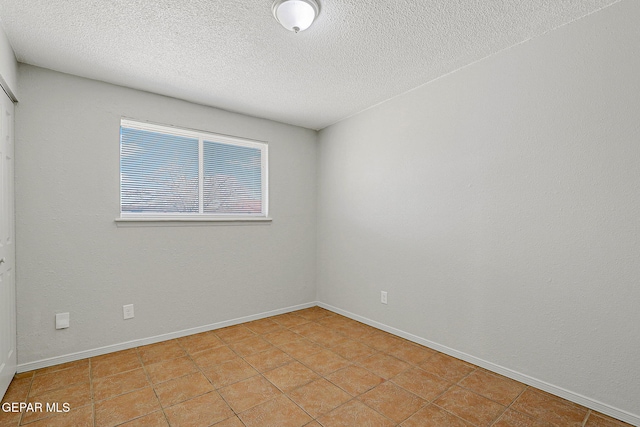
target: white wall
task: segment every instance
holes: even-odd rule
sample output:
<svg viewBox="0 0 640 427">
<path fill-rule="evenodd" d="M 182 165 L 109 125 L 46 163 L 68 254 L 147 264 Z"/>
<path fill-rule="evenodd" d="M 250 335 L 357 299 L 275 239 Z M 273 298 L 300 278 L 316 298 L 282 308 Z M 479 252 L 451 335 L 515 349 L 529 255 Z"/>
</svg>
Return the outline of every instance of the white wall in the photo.
<svg viewBox="0 0 640 427">
<path fill-rule="evenodd" d="M 640 332 L 640 55 L 640 2 L 628 0 L 474 64 L 319 132 L 318 236 L 318 299 L 324 303 L 513 371 L 550 384 L 555 391 L 563 390 L 632 414 L 640 421 Z M 388 305 L 380 305 L 380 290 L 388 291 Z"/>
<path fill-rule="evenodd" d="M 16 97 L 17 81 L 17 62 L 12 48 L 4 31 L 0 21 L 0 86 L 13 97 Z"/>
<path fill-rule="evenodd" d="M 18 358 L 22 364 L 220 322 L 315 301 L 316 199 L 316 131 L 245 116 L 21 64 L 19 70 L 20 101 L 16 109 L 16 181 L 18 328 Z M 121 116 L 267 141 L 269 145 L 271 224 L 186 226 L 182 227 L 117 227 L 113 220 L 119 215 L 119 126 Z M 71 328 L 54 331 L 54 313 L 70 311 Z M 122 320 L 122 304 L 135 304 L 135 319 Z"/>
</svg>

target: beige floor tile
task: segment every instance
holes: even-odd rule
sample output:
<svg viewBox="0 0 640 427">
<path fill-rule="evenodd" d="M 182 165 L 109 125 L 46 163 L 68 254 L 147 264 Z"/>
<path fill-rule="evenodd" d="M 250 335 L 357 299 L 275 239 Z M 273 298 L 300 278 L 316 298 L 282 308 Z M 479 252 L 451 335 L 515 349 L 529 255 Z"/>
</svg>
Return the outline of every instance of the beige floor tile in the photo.
<svg viewBox="0 0 640 427">
<path fill-rule="evenodd" d="M 316 322 L 331 329 L 335 329 L 353 324 L 356 322 L 341 315 L 336 315 L 334 316 L 329 316 L 325 318 L 319 320 Z"/>
<path fill-rule="evenodd" d="M 254 336 L 244 340 L 238 341 L 229 345 L 230 348 L 239 355 L 243 357 L 251 355 L 257 353 L 266 351 L 274 347 L 260 336 Z"/>
<path fill-rule="evenodd" d="M 301 359 L 320 352 L 324 349 L 316 344 L 306 339 L 301 339 L 299 340 L 293 341 L 279 345 L 278 347 L 294 358 L 297 359 Z"/>
<path fill-rule="evenodd" d="M 574 426 L 582 426 L 588 412 L 587 409 L 551 395 L 528 387 L 510 407 L 515 410 L 550 423 L 556 425 L 569 427 Z"/>
<path fill-rule="evenodd" d="M 313 419 L 286 396 L 280 394 L 280 396 L 258 405 L 238 415 L 246 427 L 302 427 Z"/>
<path fill-rule="evenodd" d="M 158 384 L 176 378 L 196 372 L 198 368 L 189 357 L 181 357 L 167 360 L 151 364 L 144 366 L 150 380 L 154 384 Z"/>
<path fill-rule="evenodd" d="M 33 371 L 28 371 L 20 373 L 16 373 L 14 376 L 14 380 L 15 379 L 32 378 L 35 374 L 35 371 L 31 370 Z"/>
<path fill-rule="evenodd" d="M 352 363 L 333 352 L 329 350 L 324 350 L 320 352 L 300 359 L 299 361 L 319 374 L 324 376 L 348 366 Z"/>
<path fill-rule="evenodd" d="M 186 356 L 186 353 L 177 340 L 171 340 L 136 348 L 144 365 L 157 363 Z"/>
<path fill-rule="evenodd" d="M 411 364 L 416 365 L 426 360 L 435 354 L 435 351 L 426 347 L 406 341 L 404 341 L 387 349 L 385 352 L 399 359 Z"/>
<path fill-rule="evenodd" d="M 289 397 L 304 410 L 314 418 L 329 412 L 351 399 L 353 397 L 325 379 L 321 378 L 308 384 L 298 388 L 288 393 Z"/>
<path fill-rule="evenodd" d="M 216 389 L 224 387 L 259 374 L 253 367 L 242 359 L 238 357 L 238 358 L 225 362 L 224 363 L 203 368 L 202 371 L 211 382 Z"/>
<path fill-rule="evenodd" d="M 184 337 L 178 339 L 178 342 L 187 353 L 191 354 L 206 350 L 216 348 L 225 344 L 216 336 L 214 332 L 210 331 Z"/>
<path fill-rule="evenodd" d="M 275 347 L 265 352 L 258 353 L 245 357 L 244 360 L 253 366 L 257 370 L 260 372 L 265 372 L 286 364 L 293 360 L 290 356 L 281 350 Z"/>
<path fill-rule="evenodd" d="M 379 376 L 385 379 L 390 379 L 403 372 L 409 369 L 411 365 L 396 358 L 383 353 L 378 353 L 364 359 L 359 362 L 359 365 Z"/>
<path fill-rule="evenodd" d="M 501 417 L 494 423 L 492 427 L 552 427 L 552 425 L 546 422 L 536 419 L 524 414 L 515 411 L 508 408 Z"/>
<path fill-rule="evenodd" d="M 408 418 L 420 409 L 426 402 L 417 396 L 390 382 L 386 382 L 358 397 L 361 402 L 397 423 L 400 423 Z"/>
<path fill-rule="evenodd" d="M 429 405 L 422 408 L 401 424 L 401 427 L 473 427 L 473 425 L 461 419 L 434 405 Z"/>
<path fill-rule="evenodd" d="M 27 425 L 30 427 L 93 427 L 93 409 L 91 405 L 88 405 L 65 413 L 61 413 L 54 416 L 36 421 Z"/>
<path fill-rule="evenodd" d="M 352 326 L 352 324 L 343 322 L 339 322 L 332 326 L 326 325 L 325 326 L 336 332 L 349 339 L 356 339 L 346 334 L 351 330 Z"/>
<path fill-rule="evenodd" d="M 36 396 L 46 392 L 62 388 L 65 388 L 75 384 L 84 383 L 88 383 L 90 379 L 89 374 L 89 365 L 84 366 L 84 365 L 40 375 L 35 375 L 31 384 L 29 396 Z"/>
<path fill-rule="evenodd" d="M 265 334 L 263 337 L 269 342 L 274 345 L 278 346 L 292 341 L 296 341 L 300 339 L 300 335 L 294 333 L 287 329 L 282 329 L 277 331 Z"/>
<path fill-rule="evenodd" d="M 356 396 L 366 392 L 384 382 L 384 379 L 359 366 L 350 366 L 337 371 L 327 376 L 327 379 L 353 396 Z"/>
<path fill-rule="evenodd" d="M 19 425 L 22 414 L 19 412 L 8 412 L 0 411 L 0 427 L 16 427 Z"/>
<path fill-rule="evenodd" d="M 56 365 L 39 369 L 34 372 L 35 375 L 40 375 L 58 371 L 67 369 L 72 368 L 82 367 L 88 370 L 89 366 L 89 359 L 81 359 L 83 360 L 74 361 Z"/>
<path fill-rule="evenodd" d="M 463 361 L 441 353 L 437 353 L 425 361 L 419 364 L 419 366 L 426 371 L 452 382 L 457 382 L 469 374 L 476 369 L 476 367 Z"/>
<path fill-rule="evenodd" d="M 128 392 L 146 387 L 150 385 L 145 372 L 143 368 L 139 368 L 130 371 L 101 378 L 94 379 L 92 384 L 93 392 L 93 398 L 98 401 L 117 396 Z"/>
<path fill-rule="evenodd" d="M 95 403 L 95 421 L 96 427 L 112 427 L 143 416 L 161 409 L 160 404 L 152 388 L 149 387 Z"/>
<path fill-rule="evenodd" d="M 326 327 L 319 324 L 315 322 L 311 322 L 299 325 L 289 328 L 289 330 L 303 337 L 309 337 L 316 333 L 321 333 L 326 330 Z"/>
<path fill-rule="evenodd" d="M 165 413 L 169 422 L 172 427 L 186 427 L 209 426 L 232 417 L 234 415 L 232 410 L 216 391 L 211 392 L 186 401 L 165 409 Z"/>
<path fill-rule="evenodd" d="M 286 328 L 288 328 L 306 323 L 310 321 L 307 319 L 294 314 L 288 313 L 286 314 L 279 315 L 271 318 L 272 320 Z"/>
<path fill-rule="evenodd" d="M 324 427 L 353 427 L 357 426 L 376 427 L 393 427 L 395 423 L 357 400 L 352 400 L 318 419 L 319 423 Z"/>
<path fill-rule="evenodd" d="M 356 362 L 366 358 L 366 357 L 370 356 L 376 352 L 376 350 L 360 342 L 352 340 L 348 340 L 331 348 L 332 351 L 344 358 L 351 361 Z"/>
<path fill-rule="evenodd" d="M 414 368 L 400 374 L 393 378 L 392 382 L 422 398 L 427 401 L 432 401 L 443 393 L 453 385 L 453 384 L 441 378 L 431 374 L 419 368 Z"/>
<path fill-rule="evenodd" d="M 245 426 L 236 415 L 232 417 L 227 419 L 213 425 L 213 427 L 245 427 Z"/>
<path fill-rule="evenodd" d="M 458 383 L 460 386 L 506 406 L 510 405 L 525 389 L 526 385 L 499 375 L 492 374 L 480 369 L 478 369 L 470 374 Z"/>
<path fill-rule="evenodd" d="M 43 406 L 43 411 L 28 412 L 24 413 L 21 423 L 26 424 L 43 418 L 47 418 L 51 416 L 56 415 L 56 411 L 64 411 L 66 404 L 71 411 L 77 409 L 92 403 L 90 383 L 86 382 L 43 393 L 29 399 L 28 402 L 36 404 L 37 402 Z M 48 412 L 46 408 L 52 408 L 52 412 Z"/>
<path fill-rule="evenodd" d="M 505 407 L 470 391 L 456 386 L 454 386 L 433 402 L 449 412 L 480 427 L 489 426 L 505 411 Z"/>
<path fill-rule="evenodd" d="M 277 388 L 262 376 L 255 376 L 250 378 L 223 388 L 219 390 L 220 394 L 236 413 L 242 412 L 266 401 L 272 399 L 281 394 Z"/>
<path fill-rule="evenodd" d="M 324 330 L 310 333 L 306 337 L 324 347 L 331 348 L 341 344 L 350 340 L 343 335 L 334 331 L 327 327 L 323 327 Z"/>
<path fill-rule="evenodd" d="M 159 399 L 162 406 L 166 408 L 201 395 L 211 392 L 214 388 L 204 375 L 199 372 L 188 375 L 165 382 L 156 386 L 155 391 Z"/>
<path fill-rule="evenodd" d="M 238 357 L 236 353 L 232 351 L 227 345 L 196 353 L 191 356 L 192 360 L 201 368 L 208 366 L 219 364 L 227 361 L 232 360 Z"/>
<path fill-rule="evenodd" d="M 262 319 L 246 323 L 245 326 L 253 332 L 257 334 L 262 335 L 282 329 L 281 325 L 268 318 Z"/>
<path fill-rule="evenodd" d="M 159 343 L 49 367 L 16 375 L 2 401 L 57 404 L 62 411 L 68 403 L 71 412 L 17 413 L 0 412 L 0 427 L 18 427 L 18 423 L 32 427 L 85 426 L 167 427 L 186 426 L 249 427 L 253 426 L 360 427 L 384 426 L 421 427 L 631 427 L 622 422 L 457 359 L 320 308 L 320 306 Z"/>
<path fill-rule="evenodd" d="M 335 314 L 323 308 L 316 306 L 305 309 L 299 310 L 292 313 L 295 314 L 308 320 L 312 321 L 316 321 L 329 316 Z"/>
<path fill-rule="evenodd" d="M 91 374 L 92 378 L 101 378 L 116 374 L 133 370 L 142 367 L 142 364 L 138 355 L 135 349 L 131 349 L 111 354 L 95 357 L 90 359 L 91 363 Z"/>
<path fill-rule="evenodd" d="M 263 373 L 264 377 L 284 392 L 287 392 L 312 381 L 319 378 L 317 374 L 299 362 L 295 361 L 270 371 Z"/>
<path fill-rule="evenodd" d="M 92 364 L 97 361 L 108 360 L 108 359 L 119 358 L 123 357 L 124 355 L 135 354 L 137 355 L 137 351 L 135 347 L 128 349 L 117 351 L 96 356 L 89 358 L 90 363 Z"/>
<path fill-rule="evenodd" d="M 356 323 L 344 326 L 336 329 L 336 330 L 344 335 L 348 338 L 356 340 L 366 340 L 365 337 L 377 331 L 376 329 L 358 322 Z"/>
<path fill-rule="evenodd" d="M 361 341 L 367 345 L 379 351 L 387 352 L 389 350 L 403 343 L 403 340 L 395 336 L 385 332 L 381 331 L 377 331 L 362 338 L 361 337 Z"/>
<path fill-rule="evenodd" d="M 170 427 L 163 412 L 162 411 L 158 411 L 152 413 L 120 425 L 119 427 Z"/>
<path fill-rule="evenodd" d="M 10 384 L 3 398 L 2 397 L 2 402 L 23 402 L 27 400 L 33 379 L 33 375 L 29 377 L 14 378 Z"/>
<path fill-rule="evenodd" d="M 256 335 L 257 334 L 246 327 L 242 325 L 236 325 L 230 327 L 219 329 L 214 331 L 217 336 L 223 341 L 228 344 L 244 340 Z"/>
<path fill-rule="evenodd" d="M 612 418 L 594 411 L 592 411 L 584 427 L 631 427 L 631 425 L 618 420 Z"/>
</svg>

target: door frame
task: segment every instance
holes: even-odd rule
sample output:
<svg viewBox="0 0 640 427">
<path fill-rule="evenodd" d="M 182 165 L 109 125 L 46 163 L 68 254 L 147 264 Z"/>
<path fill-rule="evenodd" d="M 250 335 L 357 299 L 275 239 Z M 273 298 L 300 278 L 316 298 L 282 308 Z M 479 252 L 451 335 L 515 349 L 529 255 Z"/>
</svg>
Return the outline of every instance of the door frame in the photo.
<svg viewBox="0 0 640 427">
<path fill-rule="evenodd" d="M 12 99 L 4 91 L 0 91 L 1 102 L 0 115 L 0 272 L 0 397 L 4 396 L 17 370 L 16 313 L 15 260 L 15 208 L 14 163 L 15 145 L 14 122 L 15 107 Z"/>
</svg>

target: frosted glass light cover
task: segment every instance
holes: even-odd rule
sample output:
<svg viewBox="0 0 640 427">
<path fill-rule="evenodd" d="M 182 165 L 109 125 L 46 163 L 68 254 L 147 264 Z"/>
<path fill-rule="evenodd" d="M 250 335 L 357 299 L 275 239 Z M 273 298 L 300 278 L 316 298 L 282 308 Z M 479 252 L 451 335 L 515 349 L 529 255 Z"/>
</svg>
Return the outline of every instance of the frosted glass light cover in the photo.
<svg viewBox="0 0 640 427">
<path fill-rule="evenodd" d="M 296 32 L 306 30 L 313 22 L 316 16 L 317 10 L 317 5 L 313 4 L 309 1 L 299 0 L 286 0 L 284 1 L 277 1 L 273 7 L 273 13 L 275 17 L 287 30 Z"/>
</svg>

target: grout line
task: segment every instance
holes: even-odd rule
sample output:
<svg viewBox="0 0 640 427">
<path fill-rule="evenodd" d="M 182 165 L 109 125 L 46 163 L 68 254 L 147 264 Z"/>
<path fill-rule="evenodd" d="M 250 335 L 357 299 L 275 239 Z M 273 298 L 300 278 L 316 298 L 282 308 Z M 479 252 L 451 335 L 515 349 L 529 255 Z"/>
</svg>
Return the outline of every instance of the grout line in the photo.
<svg viewBox="0 0 640 427">
<path fill-rule="evenodd" d="M 27 402 L 29 398 L 35 377 L 35 371 L 34 371 L 31 377 L 31 378 L 27 392 L 27 394 L 25 398 L 25 402 Z M 20 416 L 18 422 L 18 426 L 21 426 L 22 424 L 22 419 L 25 413 L 21 411 Z"/>
<path fill-rule="evenodd" d="M 97 426 L 96 425 L 95 412 L 95 404 L 94 395 L 93 384 L 92 363 L 91 359 L 90 357 L 88 361 L 89 367 L 89 372 L 90 392 L 90 396 L 92 411 L 92 423 L 93 427 Z"/>
<path fill-rule="evenodd" d="M 464 377 L 458 381 L 455 385 L 462 388 L 502 406 L 505 408 L 500 415 L 491 425 L 495 424 L 499 419 L 510 407 L 526 389 L 526 387 L 508 404 L 506 405 L 493 399 L 490 397 L 481 394 L 471 389 L 460 384 L 462 381 L 474 373 L 479 371 L 483 368 L 477 367 Z M 487 373 L 488 375 L 497 376 L 489 371 Z M 508 379 L 511 381 L 516 381 L 512 380 Z"/>
<path fill-rule="evenodd" d="M 507 411 L 508 409 L 509 408 L 505 407 L 504 408 L 499 414 L 493 421 L 491 424 L 491 426 L 495 425 L 504 415 Z"/>
<path fill-rule="evenodd" d="M 262 333 L 258 333 L 249 328 L 255 335 L 235 341 L 231 341 L 228 343 L 220 338 L 214 331 L 208 331 L 214 336 L 223 344 L 214 348 L 219 348 L 226 347 L 232 351 L 235 356 L 253 368 L 257 374 L 226 385 L 224 387 L 232 385 L 245 380 L 259 376 L 277 388 L 281 392 L 276 396 L 272 397 L 252 407 L 264 404 L 278 398 L 283 395 L 309 416 L 315 421 L 319 418 L 325 416 L 346 404 L 355 400 L 382 416 L 386 419 L 390 419 L 379 411 L 365 404 L 359 398 L 382 384 L 389 382 L 413 395 L 414 393 L 393 382 L 394 378 L 413 369 L 421 369 L 437 378 L 441 378 L 450 384 L 446 389 L 432 399 L 428 400 L 418 396 L 424 403 L 418 410 L 413 412 L 401 422 L 403 422 L 410 418 L 422 409 L 432 405 L 457 418 L 469 422 L 434 403 L 438 399 L 454 387 L 458 387 L 483 397 L 504 407 L 490 425 L 493 426 L 503 417 L 508 410 L 512 410 L 529 418 L 535 420 L 541 420 L 541 418 L 517 411 L 512 407 L 521 397 L 527 390 L 536 391 L 542 391 L 536 388 L 515 380 L 511 380 L 525 386 L 519 393 L 507 406 L 484 395 L 462 386 L 460 383 L 473 374 L 481 371 L 480 366 L 467 362 L 463 363 L 473 366 L 472 370 L 456 381 L 451 381 L 424 369 L 420 365 L 435 357 L 439 352 L 425 346 L 419 345 L 419 347 L 423 347 L 434 351 L 427 358 L 416 364 L 399 358 L 388 352 L 390 348 L 384 347 L 388 350 L 380 350 L 366 344 L 366 338 L 382 330 L 363 324 L 363 323 L 339 314 L 334 314 L 329 310 L 322 308 L 327 312 L 333 314 L 326 316 L 310 320 L 305 318 L 306 322 L 288 327 L 276 321 L 273 321 L 281 328 L 276 331 Z M 339 371 L 352 367 L 358 367 L 378 377 L 379 375 L 362 365 L 365 360 L 376 355 L 383 355 L 401 361 L 407 365 L 405 368 L 388 379 L 384 378 L 382 382 L 354 396 L 347 392 L 349 399 L 332 409 L 315 417 L 309 413 L 291 398 L 288 394 L 293 391 L 306 386 L 312 382 L 320 379 L 324 379 L 334 386 L 346 392 L 343 388 L 331 381 L 327 377 Z M 270 333 L 280 331 L 287 331 L 296 335 L 296 340 L 286 342 L 279 345 L 282 345 L 302 339 L 314 346 L 318 346 L 323 351 L 331 351 L 347 361 L 349 365 L 325 374 L 316 371 L 303 363 L 299 357 L 295 357 L 276 345 L 263 338 Z M 329 348 L 330 343 L 324 344 L 313 340 L 313 334 L 306 336 L 290 329 L 306 324 L 310 325 L 314 324 L 322 327 L 329 331 L 333 331 L 349 341 L 344 342 L 347 344 L 351 342 L 366 346 L 374 352 L 363 357 L 345 358 L 333 351 L 334 346 Z M 315 373 L 319 378 L 300 385 L 286 392 L 280 389 L 267 378 L 263 374 L 294 362 L 298 362 Z M 264 372 L 261 372 L 248 362 L 245 358 L 253 355 L 264 353 L 273 349 L 277 349 L 283 352 L 292 359 L 283 365 L 277 366 Z M 237 351 L 230 346 L 255 337 L 258 337 L 268 342 L 272 346 L 268 349 L 243 356 Z M 195 365 L 197 372 L 204 376 L 215 392 L 225 403 L 231 410 L 235 417 L 239 417 L 239 413 L 235 411 L 219 392 L 216 388 L 211 379 L 205 375 L 202 368 L 194 360 L 191 353 L 187 351 L 185 347 L 177 337 L 166 341 L 176 341 L 180 349 L 185 353 L 187 358 Z M 147 369 L 147 365 L 143 362 L 139 346 L 133 349 L 146 377 L 147 383 L 152 388 L 165 419 L 169 423 L 168 417 L 157 393 L 156 387 L 151 380 Z M 92 358 L 87 358 L 88 360 L 90 387 L 90 393 L 92 409 L 92 420 L 94 427 L 97 423 L 96 416 L 96 402 L 94 398 L 94 388 L 93 365 Z M 352 326 L 362 325 L 367 326 L 367 333 L 361 335 L 353 334 Z M 34 370 L 30 378 L 26 399 L 28 399 L 33 387 L 36 376 L 36 371 Z M 587 412 L 580 426 L 584 427 L 587 423 L 593 411 L 587 408 Z M 177 405 L 212 392 L 211 391 L 199 395 L 190 397 L 183 402 L 179 402 L 171 406 Z M 332 318 L 338 319 L 336 325 L 331 322 L 319 323 L 319 321 Z M 389 334 L 403 342 L 412 342 L 401 337 Z M 137 390 L 130 390 L 115 396 L 109 397 L 109 399 L 132 392 Z M 182 378 L 193 373 L 188 373 L 169 380 L 170 381 L 178 378 Z M 21 413 L 18 424 L 22 423 L 23 413 Z M 339 326 L 343 321 L 347 321 L 345 327 Z M 51 373 L 64 371 L 66 369 L 62 369 L 57 371 L 52 371 Z M 566 401 L 576 406 L 581 406 L 570 401 Z M 119 372 L 108 376 L 118 375 L 124 372 Z M 150 414 L 146 414 L 133 419 L 137 419 Z M 391 420 L 396 426 L 401 424 Z M 204 351 L 211 350 L 208 346 Z M 210 366 L 220 365 L 219 362 Z M 496 374 L 490 371 L 486 371 L 490 374 Z M 358 335 L 355 339 L 350 337 Z M 252 409 L 248 408 L 241 412 Z M 178 358 L 168 359 L 170 361 Z M 561 400 L 566 400 L 558 397 Z"/>
<path fill-rule="evenodd" d="M 166 419 L 166 414 L 164 414 L 164 410 L 157 394 L 153 383 L 151 380 L 141 356 L 137 346 L 134 349 L 137 358 L 142 367 L 144 373 L 148 383 L 152 390 L 155 396 L 162 411 Z M 138 389 L 122 393 L 121 395 L 129 393 L 135 391 L 142 389 Z M 128 422 L 132 420 L 127 420 L 122 423 Z M 142 417 L 138 417 L 134 419 L 141 418 Z M 142 416 L 150 415 L 146 414 Z M 108 398 L 112 399 L 113 397 Z M 127 372 L 129 371 L 124 371 Z"/>
<path fill-rule="evenodd" d="M 179 338 L 176 338 L 176 341 L 186 354 L 189 359 L 196 366 L 197 370 L 207 381 L 211 386 L 213 390 L 208 392 L 201 395 L 191 397 L 183 402 L 179 402 L 169 407 L 174 406 L 180 404 L 197 397 L 205 395 L 210 393 L 215 392 L 230 409 L 232 411 L 233 415 L 227 419 L 234 417 L 238 417 L 239 420 L 238 414 L 235 411 L 218 391 L 215 386 L 206 374 L 202 371 L 202 367 L 196 363 L 193 359 L 192 355 L 181 343 Z M 226 345 L 223 340 L 218 337 L 212 330 L 207 332 L 201 332 L 204 333 L 211 333 L 224 345 Z M 166 420 L 168 425 L 171 425 L 167 416 L 164 407 L 161 402 L 161 407 Z M 223 346 L 213 347 L 218 348 Z M 207 351 L 206 349 L 201 351 Z M 221 421 L 225 421 L 226 419 Z"/>
<path fill-rule="evenodd" d="M 449 411 L 445 408 L 435 403 L 431 403 L 435 406 L 441 410 L 454 417 L 458 419 L 463 421 L 463 423 L 467 423 L 471 425 L 476 426 L 476 425 L 469 421 Z"/>
<path fill-rule="evenodd" d="M 523 393 L 531 387 L 527 385 L 525 385 L 524 389 L 519 393 L 517 397 L 513 399 L 511 403 L 507 406 L 503 412 L 492 424 L 492 426 L 500 420 L 508 410 L 511 410 L 518 413 L 522 413 L 521 412 L 511 408 L 514 403 L 521 397 Z M 523 414 L 530 418 L 535 420 L 539 420 L 540 418 L 539 417 L 535 417 L 528 414 Z"/>
</svg>

